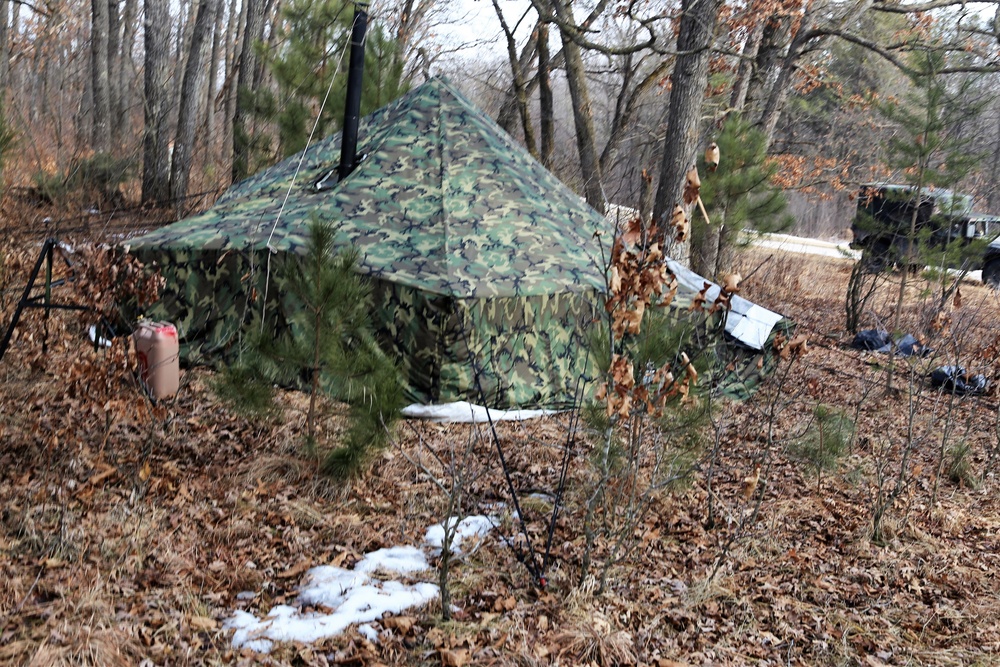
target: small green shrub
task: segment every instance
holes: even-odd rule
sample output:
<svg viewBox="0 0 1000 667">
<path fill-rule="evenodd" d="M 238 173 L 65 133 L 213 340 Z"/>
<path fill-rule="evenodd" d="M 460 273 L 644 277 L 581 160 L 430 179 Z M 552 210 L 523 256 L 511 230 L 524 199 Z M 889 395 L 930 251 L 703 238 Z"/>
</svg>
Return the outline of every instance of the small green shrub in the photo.
<svg viewBox="0 0 1000 667">
<path fill-rule="evenodd" d="M 357 250 L 337 250 L 334 230 L 329 224 L 313 219 L 305 254 L 279 263 L 271 277 L 290 305 L 285 328 L 252 324 L 239 364 L 224 371 L 216 388 L 217 394 L 236 409 L 258 414 L 272 408 L 271 388 L 274 383 L 306 389 L 310 398 L 306 422 L 305 447 L 308 452 L 317 452 L 321 394 L 350 405 L 347 431 L 336 447 L 323 459 L 322 471 L 340 479 L 360 474 L 388 442 L 390 426 L 398 419 L 404 403 L 403 384 L 394 362 L 377 345 L 370 315 L 371 284 L 356 273 Z"/>
<path fill-rule="evenodd" d="M 843 413 L 822 405 L 817 405 L 814 410 L 812 423 L 802 438 L 792 445 L 791 454 L 814 470 L 819 478 L 824 471 L 835 470 L 848 447 L 854 428 L 853 422 Z"/>
<path fill-rule="evenodd" d="M 970 445 L 964 441 L 947 448 L 946 457 L 945 472 L 950 480 L 960 486 L 964 486 L 974 489 L 978 487 L 979 481 L 973 472 L 969 457 L 971 450 Z"/>
<path fill-rule="evenodd" d="M 244 416 L 263 419 L 269 419 L 278 413 L 278 407 L 274 400 L 273 386 L 263 378 L 261 374 L 245 365 L 231 365 L 225 367 L 210 383 L 211 388 L 219 399 L 228 405 L 235 412 Z"/>
<path fill-rule="evenodd" d="M 72 160 L 64 172 L 51 173 L 43 171 L 36 172 L 32 178 L 35 195 L 41 200 L 48 203 L 55 203 L 70 199 L 81 199 L 88 205 L 98 205 L 106 203 L 119 204 L 123 201 L 122 186 L 134 176 L 135 166 L 131 159 L 117 158 L 107 153 L 98 153 L 89 157 Z"/>
</svg>

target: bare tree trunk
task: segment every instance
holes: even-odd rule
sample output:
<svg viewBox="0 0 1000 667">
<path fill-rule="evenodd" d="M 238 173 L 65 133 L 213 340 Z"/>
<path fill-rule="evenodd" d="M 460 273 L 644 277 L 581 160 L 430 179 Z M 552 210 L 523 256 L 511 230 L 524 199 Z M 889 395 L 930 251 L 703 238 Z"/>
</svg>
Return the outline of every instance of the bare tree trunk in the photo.
<svg viewBox="0 0 1000 667">
<path fill-rule="evenodd" d="M 11 3 L 7 0 L 0 0 L 0 93 L 6 94 L 9 80 L 10 68 L 11 46 L 10 42 L 11 28 Z"/>
<path fill-rule="evenodd" d="M 639 215 L 644 224 L 648 224 L 651 219 L 653 204 L 654 189 L 652 185 L 652 176 L 647 170 L 643 169 L 641 175 L 639 201 Z"/>
<path fill-rule="evenodd" d="M 253 46 L 262 39 L 265 20 L 265 0 L 245 0 L 247 14 L 240 55 L 237 65 L 237 76 L 236 97 L 233 121 L 233 150 L 232 181 L 237 182 L 249 175 L 250 143 L 249 113 L 247 96 L 251 95 L 257 79 L 258 59 Z"/>
<path fill-rule="evenodd" d="M 233 156 L 232 152 L 235 142 L 234 136 L 236 97 L 238 81 L 238 64 L 240 56 L 240 46 L 245 28 L 245 2 L 241 3 L 242 9 L 237 17 L 236 12 L 237 0 L 229 0 L 229 11 L 224 42 L 226 46 L 226 74 L 221 95 L 223 95 L 223 120 L 222 159 L 229 162 L 231 167 Z"/>
<path fill-rule="evenodd" d="M 757 124 L 766 135 L 768 148 L 770 146 L 779 117 L 783 110 L 792 86 L 792 78 L 800 58 L 808 51 L 816 51 L 832 38 L 829 31 L 816 32 L 813 25 L 816 15 L 824 10 L 825 6 L 810 5 L 793 36 L 786 55 L 781 61 L 781 67 L 773 83 L 770 87 Z M 859 0 L 854 4 L 849 6 L 848 10 L 834 22 L 833 29 L 839 29 L 853 24 L 867 11 L 871 8 L 874 0 Z"/>
<path fill-rule="evenodd" d="M 519 119 L 518 96 L 513 82 L 512 89 L 506 93 L 496 119 L 499 126 L 513 136 Z M 536 55 L 537 47 L 537 33 L 533 33 L 522 48 L 517 61 L 517 66 L 522 72 L 528 70 Z M 534 87 L 537 83 L 536 79 L 532 79 L 526 83 L 526 93 L 529 97 Z"/>
<path fill-rule="evenodd" d="M 994 157 L 990 165 L 990 178 L 989 182 L 995 184 L 1000 180 L 1000 116 L 997 117 L 997 134 L 995 140 L 994 149 L 993 153 Z M 993 211 L 1000 209 L 1000 188 L 992 187 L 988 196 L 988 210 Z M 1000 5 L 998 5 L 997 16 L 1000 22 Z"/>
<path fill-rule="evenodd" d="M 778 78 L 778 73 L 783 61 L 782 54 L 788 46 L 790 26 L 788 17 L 772 16 L 761 21 L 762 29 L 754 56 L 744 96 L 744 104 L 740 107 L 751 109 L 759 120 L 772 82 Z"/>
<path fill-rule="evenodd" d="M 696 273 L 710 280 L 716 280 L 716 275 L 720 242 L 720 230 L 718 224 L 708 225 L 700 221 L 692 224 L 692 236 L 690 246 L 690 268 Z M 693 215 L 699 215 L 696 211 Z"/>
<path fill-rule="evenodd" d="M 565 68 L 573 111 L 580 165 L 583 181 L 584 195 L 587 201 L 594 209 L 603 214 L 606 208 L 606 197 L 604 192 L 591 106 L 586 80 L 581 48 L 566 31 L 562 26 L 572 23 L 572 12 L 567 0 L 555 0 L 553 4 L 557 15 L 561 21 L 560 33 L 565 61 Z"/>
<path fill-rule="evenodd" d="M 531 155 L 538 157 L 538 151 L 528 103 L 525 71 L 526 67 L 522 67 L 518 53 L 514 35 L 505 18 L 499 4 L 498 0 L 492 0 L 493 7 L 498 18 L 505 36 L 508 56 L 512 72 L 514 98 L 523 134 L 525 146 Z"/>
<path fill-rule="evenodd" d="M 125 92 L 117 86 L 120 80 L 119 71 L 121 64 L 120 52 L 123 37 L 121 33 L 122 27 L 122 18 L 117 0 L 106 0 L 108 9 L 108 37 L 109 109 L 109 118 L 120 119 L 119 111 L 122 106 L 122 96 Z M 120 127 L 116 123 L 115 136 L 119 145 L 124 137 L 120 131 Z"/>
<path fill-rule="evenodd" d="M 760 47 L 764 31 L 768 21 L 762 19 L 757 21 L 753 26 L 743 46 L 736 76 L 730 97 L 730 106 L 733 110 L 742 111 L 746 103 L 751 80 L 755 72 L 755 63 Z"/>
<path fill-rule="evenodd" d="M 777 68 L 777 75 L 767 89 L 767 94 L 760 111 L 760 115 L 756 124 L 766 136 L 766 145 L 770 147 L 778 120 L 787 100 L 792 84 L 792 78 L 806 41 L 802 37 L 806 31 L 800 29 L 792 40 L 787 53 L 772 69 Z M 770 71 L 758 72 L 763 77 L 769 77 Z M 768 79 L 764 78 L 761 85 L 766 85 Z M 804 20 L 809 19 L 808 14 Z"/>
<path fill-rule="evenodd" d="M 170 181 L 171 198 L 176 202 L 178 217 L 182 217 L 184 205 L 183 200 L 187 193 L 194 139 L 197 122 L 200 85 L 204 68 L 202 66 L 207 45 L 207 38 L 215 13 L 215 0 L 201 0 L 197 9 L 187 60 L 184 71 L 179 104 L 178 124 L 172 159 Z"/>
<path fill-rule="evenodd" d="M 198 0 L 173 0 L 179 3 L 179 8 L 174 46 L 174 54 L 172 61 L 172 81 L 173 93 L 172 98 L 177 101 L 180 97 L 180 92 L 186 60 L 190 52 L 188 46 L 190 42 L 194 20 L 195 4 Z"/>
<path fill-rule="evenodd" d="M 91 0 L 91 57 L 93 102 L 92 107 L 91 146 L 95 152 L 106 153 L 110 151 L 111 108 L 110 101 L 109 50 L 109 0 Z"/>
<path fill-rule="evenodd" d="M 641 66 L 642 61 L 633 67 L 631 55 L 626 57 L 622 85 L 616 103 L 615 112 L 611 125 L 608 138 L 600 158 L 601 174 L 607 173 L 612 167 L 619 147 L 632 125 L 633 120 L 644 95 L 660 81 L 670 65 L 670 61 L 664 59 L 638 83 L 631 87 L 631 83 Z"/>
<path fill-rule="evenodd" d="M 225 58 L 222 54 L 225 47 L 222 27 L 225 14 L 225 2 L 221 0 L 216 0 L 216 13 L 213 19 L 212 34 L 212 42 L 208 65 L 208 75 L 206 98 L 206 107 L 204 125 L 205 145 L 209 155 L 213 149 L 213 143 L 216 136 L 217 127 L 216 118 L 216 95 L 219 84 L 218 77 L 220 65 L 225 66 L 224 62 L 219 61 Z"/>
<path fill-rule="evenodd" d="M 282 0 L 266 0 L 264 16 L 266 21 L 270 18 L 270 25 L 266 31 L 267 36 L 265 51 L 270 52 L 277 50 L 281 24 L 283 20 L 282 13 Z M 270 71 L 260 59 L 258 59 L 255 74 L 255 87 L 263 86 L 266 80 L 269 84 L 273 83 L 273 77 Z"/>
<path fill-rule="evenodd" d="M 144 82 L 145 99 L 144 112 L 143 164 L 142 183 L 142 203 L 164 203 L 169 197 L 170 157 L 169 153 L 168 116 L 170 107 L 169 90 L 169 58 L 170 54 L 169 33 L 170 28 L 168 0 L 144 0 L 145 13 L 144 24 L 145 63 Z"/>
<path fill-rule="evenodd" d="M 131 109 L 136 98 L 133 92 L 134 86 L 134 81 L 133 77 L 137 75 L 137 69 L 133 60 L 133 49 L 136 37 L 139 1 L 135 0 L 125 0 L 123 16 L 121 23 L 121 37 L 118 50 L 115 54 L 115 73 L 116 79 L 114 86 L 117 91 L 117 103 L 113 110 L 114 117 L 122 124 L 121 129 L 125 135 L 130 137 L 133 127 Z"/>
<path fill-rule="evenodd" d="M 551 60 L 549 45 L 549 34 L 548 23 L 539 21 L 537 29 L 538 73 L 539 106 L 541 145 L 540 154 L 541 162 L 547 169 L 551 169 L 555 143 L 554 100 L 551 84 L 550 74 Z"/>
<path fill-rule="evenodd" d="M 17 35 L 21 21 L 21 3 L 14 2 L 10 12 L 10 25 L 7 30 L 6 57 L 4 60 L 4 68 L 7 73 L 7 84 L 10 85 L 12 80 L 17 80 L 10 68 L 11 46 L 12 35 Z M 24 85 L 17 85 L 16 90 L 24 91 Z"/>
<path fill-rule="evenodd" d="M 668 218 L 674 207 L 681 202 L 685 174 L 694 163 L 699 133 L 699 121 L 707 85 L 709 61 L 721 0 L 682 0 L 682 13 L 677 44 L 678 54 L 672 76 L 672 86 L 666 118 L 666 132 L 663 144 L 663 155 L 653 214 L 664 234 L 668 234 Z M 674 247 L 674 258 L 686 264 L 685 249 Z"/>
<path fill-rule="evenodd" d="M 516 95 L 511 90 L 506 96 L 497 117 L 497 121 L 508 133 L 512 133 L 513 124 L 516 118 Z M 522 49 L 519 61 L 519 65 L 523 71 L 527 71 L 530 64 L 536 57 L 539 46 L 538 37 L 540 33 L 535 30 Z M 539 26 L 544 22 L 547 30 L 547 24 L 552 21 L 553 11 L 559 12 L 553 6 L 559 2 L 571 2 L 571 0 L 532 0 L 532 4 L 540 18 Z M 606 8 L 609 0 L 600 0 L 591 10 L 588 16 L 580 25 L 581 30 L 587 29 L 603 12 Z M 565 56 L 563 50 L 559 50 L 554 56 L 550 54 L 548 72 L 558 69 L 564 68 Z M 529 98 L 541 81 L 540 77 L 534 77 L 527 80 L 526 85 L 527 94 Z M 548 41 L 545 47 L 548 51 Z"/>
<path fill-rule="evenodd" d="M 420 36 L 418 32 L 428 19 L 429 15 L 438 4 L 440 0 L 404 0 L 403 5 L 397 13 L 398 20 L 394 34 L 396 45 L 393 67 L 403 72 L 403 79 L 409 81 L 416 70 L 416 59 L 412 56 L 419 55 L 423 61 L 421 65 L 426 69 L 431 64 L 426 50 L 420 46 Z M 405 67 L 405 63 L 411 63 L 411 68 L 407 71 Z"/>
<path fill-rule="evenodd" d="M 717 224 L 719 230 L 718 239 L 718 250 L 716 266 L 716 274 L 721 278 L 733 270 L 735 265 L 737 241 L 734 237 L 735 233 L 733 229 L 725 225 L 724 220 L 719 220 Z"/>
</svg>

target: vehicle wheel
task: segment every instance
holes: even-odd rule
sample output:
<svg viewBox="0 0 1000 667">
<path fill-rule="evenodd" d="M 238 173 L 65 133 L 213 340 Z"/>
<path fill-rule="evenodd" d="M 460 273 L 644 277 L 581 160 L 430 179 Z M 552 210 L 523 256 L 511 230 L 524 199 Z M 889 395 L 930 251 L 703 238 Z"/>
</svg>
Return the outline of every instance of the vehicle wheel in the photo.
<svg viewBox="0 0 1000 667">
<path fill-rule="evenodd" d="M 995 288 L 1000 288 L 1000 257 L 989 260 L 985 265 L 982 272 L 982 279 L 984 283 Z"/>
<path fill-rule="evenodd" d="M 866 246 L 862 252 L 861 261 L 866 272 L 871 273 L 880 273 L 891 267 L 894 262 L 889 244 L 884 242 L 878 242 L 873 244 Z"/>
</svg>

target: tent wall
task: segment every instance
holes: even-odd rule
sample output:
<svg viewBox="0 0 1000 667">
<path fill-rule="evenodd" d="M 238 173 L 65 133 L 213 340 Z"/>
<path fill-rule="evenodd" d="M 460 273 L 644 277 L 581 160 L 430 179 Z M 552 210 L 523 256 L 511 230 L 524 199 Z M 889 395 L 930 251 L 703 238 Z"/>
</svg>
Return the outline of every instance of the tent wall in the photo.
<svg viewBox="0 0 1000 667">
<path fill-rule="evenodd" d="M 461 400 L 502 408 L 525 406 L 570 407 L 578 398 L 578 380 L 592 378 L 595 370 L 588 351 L 588 333 L 599 314 L 596 305 L 604 302 L 594 291 L 525 297 L 510 297 L 456 301 L 454 318 L 446 336 L 447 355 L 441 369 L 442 401 Z"/>
<path fill-rule="evenodd" d="M 379 280 L 373 280 L 373 319 L 380 345 L 385 352 L 395 359 L 407 386 L 407 395 L 412 400 L 423 403 L 438 402 L 442 393 L 441 372 L 444 349 L 445 333 L 453 316 L 453 301 L 447 297 L 431 294 L 410 286 Z"/>
<path fill-rule="evenodd" d="M 147 318 L 170 321 L 177 326 L 181 344 L 181 356 L 187 363 L 213 363 L 216 356 L 224 356 L 237 340 L 246 320 L 259 308 L 259 298 L 263 298 L 265 274 L 260 268 L 267 259 L 266 253 L 251 254 L 233 249 L 225 250 L 152 248 L 142 247 L 130 252 L 148 266 L 158 268 L 165 281 L 159 301 L 143 314 Z M 282 312 L 278 300 L 280 291 L 272 284 L 269 290 L 268 311 L 277 314 Z"/>
<path fill-rule="evenodd" d="M 384 280 L 372 279 L 373 295 L 372 321 L 383 350 L 397 361 L 411 400 L 428 403 L 462 400 L 481 403 L 480 387 L 490 407 L 535 406 L 561 407 L 574 403 L 577 379 L 594 372 L 587 353 L 587 332 L 598 315 L 599 295 L 593 291 L 524 297 L 499 297 L 476 299 L 455 299 Z M 266 253 L 249 254 L 237 251 L 153 249 L 143 248 L 132 252 L 144 263 L 159 266 L 166 285 L 157 304 L 144 314 L 149 318 L 170 320 L 179 328 L 182 358 L 188 363 L 214 363 L 233 357 L 245 323 L 259 320 L 260 299 L 268 295 L 267 317 L 279 330 L 287 324 L 286 314 L 298 305 L 284 287 L 281 267 L 288 254 L 272 257 L 269 278 Z"/>
</svg>

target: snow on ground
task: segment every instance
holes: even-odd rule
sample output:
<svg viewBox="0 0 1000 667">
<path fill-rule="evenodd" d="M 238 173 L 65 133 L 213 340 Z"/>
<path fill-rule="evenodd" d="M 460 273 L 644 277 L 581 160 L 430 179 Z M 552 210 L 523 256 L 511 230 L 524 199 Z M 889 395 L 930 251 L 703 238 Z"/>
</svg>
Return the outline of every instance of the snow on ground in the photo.
<svg viewBox="0 0 1000 667">
<path fill-rule="evenodd" d="M 781 234 L 761 234 L 753 243 L 756 247 L 776 249 L 782 251 L 800 254 L 811 254 L 844 259 L 856 260 L 861 257 L 861 251 L 851 249 L 847 241 L 833 242 Z M 975 282 L 982 282 L 982 274 L 981 270 L 967 272 L 963 278 Z M 954 269 L 948 269 L 949 276 L 962 277 L 962 272 Z M 929 270 L 934 267 L 925 267 Z"/>
<path fill-rule="evenodd" d="M 111 347 L 111 341 L 97 334 L 97 325 L 91 325 L 88 330 L 88 336 L 91 342 L 106 348 Z"/>
<path fill-rule="evenodd" d="M 454 528 L 454 533 L 451 542 L 451 553 L 459 556 L 463 553 L 461 545 L 469 539 L 477 539 L 477 543 L 490 532 L 497 522 L 494 518 L 478 515 L 467 517 L 454 526 L 457 517 L 453 517 L 447 521 L 449 528 Z M 433 548 L 434 555 L 440 555 L 445 535 L 444 523 L 428 527 L 425 537 L 425 544 Z"/>
<path fill-rule="evenodd" d="M 403 409 L 402 413 L 404 417 L 427 419 L 438 422 L 480 423 L 488 421 L 519 421 L 553 414 L 557 411 L 549 410 L 500 410 L 490 409 L 463 401 L 438 405 L 425 405 L 413 404 Z"/>
<path fill-rule="evenodd" d="M 812 254 L 845 259 L 856 259 L 860 257 L 860 251 L 851 249 L 846 241 L 832 242 L 783 234 L 761 234 L 753 243 L 756 247 L 769 248 L 801 254 Z"/>
<path fill-rule="evenodd" d="M 396 613 L 428 603 L 439 596 L 438 585 L 424 582 L 406 584 L 387 575 L 407 576 L 429 570 L 425 549 L 435 555 L 440 554 L 444 533 L 443 523 L 428 528 L 423 549 L 412 546 L 396 546 L 370 552 L 350 570 L 328 565 L 315 567 L 306 572 L 295 606 L 277 605 L 261 618 L 242 610 L 235 611 L 222 627 L 235 630 L 232 640 L 233 648 L 248 648 L 261 653 L 269 653 L 275 641 L 293 641 L 309 643 L 337 635 L 353 624 L 359 624 L 358 631 L 371 640 L 377 639 L 377 631 L 368 623 L 381 619 L 385 613 Z M 470 516 L 457 523 L 452 552 L 460 554 L 460 545 L 468 540 L 485 537 L 495 525 L 495 520 L 485 516 Z M 303 611 L 303 607 L 326 608 L 330 611 Z M 453 526 L 458 517 L 448 519 Z"/>
</svg>

